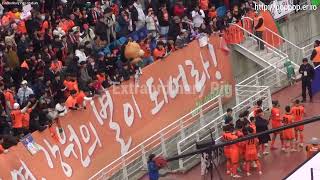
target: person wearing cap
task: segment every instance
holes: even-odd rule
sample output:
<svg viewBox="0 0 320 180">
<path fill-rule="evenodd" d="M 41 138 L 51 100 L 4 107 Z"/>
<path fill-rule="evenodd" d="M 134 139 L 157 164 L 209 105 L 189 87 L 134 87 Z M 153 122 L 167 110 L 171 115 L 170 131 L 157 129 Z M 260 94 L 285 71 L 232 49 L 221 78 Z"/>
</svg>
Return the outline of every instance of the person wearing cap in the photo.
<svg viewBox="0 0 320 180">
<path fill-rule="evenodd" d="M 11 116 L 12 125 L 13 129 L 14 136 L 19 136 L 23 135 L 23 122 L 24 114 L 28 109 L 31 104 L 30 101 L 21 111 L 20 106 L 18 103 L 14 103 L 13 108 L 13 109 L 10 114 Z"/>
<path fill-rule="evenodd" d="M 18 91 L 17 96 L 18 96 L 18 100 L 19 104 L 23 104 L 22 105 L 26 103 L 28 99 L 31 94 L 34 94 L 33 90 L 29 87 L 28 86 L 28 82 L 25 80 L 24 79 L 21 83 L 21 86 Z"/>
<path fill-rule="evenodd" d="M 148 163 L 148 170 L 149 180 L 158 180 L 159 178 L 159 168 L 156 163 L 155 160 L 155 156 L 156 158 L 155 154 L 150 154 L 149 159 L 147 165 Z"/>
<path fill-rule="evenodd" d="M 311 84 L 312 86 L 312 81 L 314 78 L 314 73 L 315 75 L 314 69 L 312 65 L 308 63 L 308 59 L 307 58 L 303 58 L 303 63 L 304 64 L 300 65 L 299 72 L 302 76 L 301 78 L 302 82 L 302 98 L 303 98 L 302 102 L 306 102 L 306 90 L 308 89 L 309 96 L 310 98 L 310 102 L 312 102 L 313 95 L 312 93 L 312 89 Z"/>
<path fill-rule="evenodd" d="M 314 137 L 311 137 L 313 138 L 309 141 L 307 147 L 306 145 L 307 158 L 310 158 L 311 157 L 316 153 L 320 151 L 320 140 L 318 138 Z"/>
<path fill-rule="evenodd" d="M 257 133 L 263 132 L 268 130 L 268 127 L 269 121 L 263 118 L 263 113 L 262 109 L 257 109 L 256 112 L 256 122 L 255 120 L 256 129 Z M 271 139 L 269 134 L 265 134 L 258 137 L 259 139 L 260 148 L 261 152 L 265 155 L 269 154 L 265 147 L 265 144 L 269 144 L 268 143 Z"/>
</svg>

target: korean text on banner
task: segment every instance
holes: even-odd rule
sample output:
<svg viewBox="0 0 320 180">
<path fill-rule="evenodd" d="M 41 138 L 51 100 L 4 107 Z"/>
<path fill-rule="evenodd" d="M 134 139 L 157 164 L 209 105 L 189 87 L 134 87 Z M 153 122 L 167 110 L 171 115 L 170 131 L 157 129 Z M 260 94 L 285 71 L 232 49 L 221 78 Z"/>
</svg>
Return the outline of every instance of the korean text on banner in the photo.
<svg viewBox="0 0 320 180">
<path fill-rule="evenodd" d="M 140 81 L 139 87 L 135 86 L 134 80 L 125 82 L 119 86 L 111 87 L 96 99 L 87 102 L 87 110 L 69 112 L 61 121 L 64 131 L 57 134 L 59 142 L 52 138 L 49 129 L 41 133 L 35 131 L 32 135 L 40 150 L 33 157 L 21 143 L 10 149 L 10 153 L 0 156 L 0 179 L 43 179 L 87 179 L 95 173 L 148 138 L 189 112 L 202 102 L 211 97 L 222 95 L 224 102 L 234 96 L 234 82 L 229 55 L 219 48 L 220 41 L 218 35 L 209 38 L 209 46 L 200 48 L 198 42 L 194 41 L 181 50 L 176 51 L 162 61 L 158 61 L 144 69 Z"/>
</svg>

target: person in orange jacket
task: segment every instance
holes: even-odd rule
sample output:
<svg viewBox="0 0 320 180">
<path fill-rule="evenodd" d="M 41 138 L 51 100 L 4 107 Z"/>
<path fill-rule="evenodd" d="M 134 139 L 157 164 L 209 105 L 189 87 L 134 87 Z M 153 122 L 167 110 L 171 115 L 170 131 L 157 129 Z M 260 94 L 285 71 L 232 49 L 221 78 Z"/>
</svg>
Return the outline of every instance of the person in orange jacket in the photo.
<svg viewBox="0 0 320 180">
<path fill-rule="evenodd" d="M 314 137 L 308 142 L 308 145 L 306 147 L 307 156 L 308 160 L 310 158 L 316 153 L 320 151 L 320 140 L 318 138 Z"/>
<path fill-rule="evenodd" d="M 282 124 L 281 121 L 282 121 L 281 117 L 281 113 L 280 106 L 278 101 L 274 101 L 272 102 L 273 106 L 271 110 L 271 114 L 269 120 L 270 121 L 271 121 L 272 128 L 278 128 L 283 125 Z M 270 149 L 273 150 L 278 149 L 274 146 L 275 142 L 275 141 L 278 135 L 280 136 L 281 143 L 282 149 L 284 148 L 284 144 L 283 139 L 281 136 L 281 132 L 275 132 L 277 133 L 273 133 L 271 145 Z"/>
<path fill-rule="evenodd" d="M 24 113 L 27 112 L 28 109 L 31 104 L 30 102 L 29 102 L 26 107 L 24 107 L 21 111 L 20 106 L 18 103 L 14 103 L 13 108 L 13 109 L 10 114 L 11 116 L 11 118 L 13 130 L 14 135 L 19 137 L 22 136 L 23 136 L 23 123 Z"/>
<path fill-rule="evenodd" d="M 305 109 L 303 105 L 301 103 L 300 105 L 300 100 L 297 99 L 295 102 L 294 106 L 291 108 L 291 112 L 294 117 L 294 120 L 297 121 L 302 121 L 305 114 Z M 304 127 L 303 125 L 301 126 L 295 127 L 295 139 L 298 144 L 299 140 L 300 140 L 299 146 L 302 147 L 303 147 L 303 143 L 304 137 L 303 133 Z"/>
<path fill-rule="evenodd" d="M 283 138 L 285 141 L 285 151 L 288 152 L 290 151 L 293 152 L 297 151 L 294 146 L 294 130 L 295 129 L 291 128 L 283 131 Z M 294 117 L 291 113 L 291 109 L 290 106 L 286 106 L 285 109 L 286 112 L 284 116 L 283 117 L 283 124 L 286 125 L 292 124 L 294 121 Z"/>
<path fill-rule="evenodd" d="M 250 171 L 250 167 L 252 163 L 255 163 L 257 168 L 260 175 L 262 174 L 260 160 L 259 162 L 258 156 L 258 152 L 257 148 L 259 144 L 259 142 L 258 138 L 254 138 L 246 141 L 244 141 L 245 145 L 245 149 L 244 156 L 246 162 L 245 169 L 247 176 L 249 176 L 251 175 Z M 249 127 L 243 129 L 245 130 L 243 131 L 245 136 L 248 135 L 253 134 L 253 129 Z"/>
</svg>

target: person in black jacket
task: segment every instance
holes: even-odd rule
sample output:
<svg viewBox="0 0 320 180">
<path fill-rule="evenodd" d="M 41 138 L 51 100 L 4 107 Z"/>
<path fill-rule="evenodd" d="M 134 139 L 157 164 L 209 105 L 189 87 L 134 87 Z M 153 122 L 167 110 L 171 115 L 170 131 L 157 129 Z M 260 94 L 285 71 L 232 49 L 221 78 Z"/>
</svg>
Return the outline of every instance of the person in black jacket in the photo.
<svg viewBox="0 0 320 180">
<path fill-rule="evenodd" d="M 262 117 L 263 115 L 263 113 L 262 109 L 258 109 L 255 123 L 256 127 L 256 132 L 258 133 L 263 132 L 268 130 L 268 127 L 269 121 L 268 121 Z M 271 139 L 269 134 L 265 134 L 258 137 L 260 146 L 261 146 L 261 150 L 265 156 L 266 155 L 269 153 L 265 148 L 265 144 L 267 144 Z"/>
<path fill-rule="evenodd" d="M 308 59 L 306 58 L 303 59 L 303 64 L 301 65 L 299 69 L 299 73 L 302 75 L 302 95 L 303 99 L 302 102 L 306 102 L 306 89 L 308 89 L 309 96 L 310 98 L 310 102 L 312 102 L 312 86 L 311 88 L 312 81 L 314 77 L 314 69 L 312 65 L 308 63 Z"/>
</svg>

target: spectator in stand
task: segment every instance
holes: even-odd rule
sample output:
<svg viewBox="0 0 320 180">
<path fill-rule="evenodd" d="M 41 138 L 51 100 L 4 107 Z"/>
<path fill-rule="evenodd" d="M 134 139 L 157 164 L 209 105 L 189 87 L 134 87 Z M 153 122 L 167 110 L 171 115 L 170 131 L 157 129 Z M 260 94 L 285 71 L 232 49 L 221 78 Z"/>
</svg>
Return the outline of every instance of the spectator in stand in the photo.
<svg viewBox="0 0 320 180">
<path fill-rule="evenodd" d="M 66 107 L 70 110 L 77 110 L 79 106 L 78 107 L 77 102 L 76 95 L 77 97 L 77 92 L 76 90 L 72 90 L 71 89 L 70 94 L 65 103 Z"/>
<path fill-rule="evenodd" d="M 146 22 L 146 17 L 143 10 L 142 5 L 139 1 L 140 0 L 134 0 L 133 6 L 135 7 L 138 14 L 138 19 L 136 23 L 136 30 L 138 30 L 144 27 Z"/>
<path fill-rule="evenodd" d="M 151 36 L 154 38 L 156 38 L 159 24 L 157 17 L 158 16 L 155 16 L 152 8 L 149 8 L 148 10 L 148 14 L 146 18 L 146 27 L 149 33 L 153 35 Z"/>
<path fill-rule="evenodd" d="M 152 56 L 151 54 L 151 50 L 150 46 L 151 40 L 150 38 L 146 38 L 145 40 L 140 43 L 141 48 L 144 52 L 143 62 L 144 66 L 146 66 L 153 63 L 153 61 L 154 61 Z"/>
<path fill-rule="evenodd" d="M 191 13 L 193 20 L 194 26 L 195 28 L 199 28 L 201 25 L 202 24 L 204 23 L 205 15 L 204 11 L 197 6 L 196 6 L 192 12 Z"/>
<path fill-rule="evenodd" d="M 189 37 L 187 30 L 183 29 L 182 29 L 176 40 L 176 43 L 175 44 L 176 48 L 180 49 L 186 46 L 187 46 L 188 42 L 189 44 L 189 40 L 188 35 Z"/>
<path fill-rule="evenodd" d="M 115 40 L 116 40 L 116 34 L 115 30 L 116 18 L 114 14 L 113 13 L 111 8 L 107 8 L 104 13 L 104 22 L 105 22 L 107 26 L 106 30 L 107 34 L 106 36 L 107 38 L 107 42 L 108 44 Z"/>
<path fill-rule="evenodd" d="M 169 32 L 169 28 L 170 16 L 166 6 L 166 4 L 162 4 L 162 6 L 160 8 L 158 16 L 159 23 L 160 29 L 160 35 L 167 36 L 168 32 Z"/>
<path fill-rule="evenodd" d="M 166 50 L 164 46 L 164 44 L 161 40 L 159 43 L 158 41 L 157 47 L 154 49 L 153 54 L 154 61 L 160 60 L 164 58 L 166 54 Z"/>
<path fill-rule="evenodd" d="M 19 104 L 23 104 L 22 105 L 26 103 L 28 99 L 28 97 L 32 94 L 34 94 L 33 90 L 29 87 L 28 86 L 28 82 L 25 80 L 24 79 L 21 83 L 21 87 L 19 89 L 17 94 L 18 98 L 18 100 Z"/>
<path fill-rule="evenodd" d="M 176 41 L 177 36 L 181 33 L 181 22 L 179 17 L 178 16 L 174 16 L 176 17 L 173 17 L 173 21 L 170 25 L 168 35 L 168 39 L 173 39 L 171 40 Z"/>
<path fill-rule="evenodd" d="M 185 6 L 183 4 L 182 0 L 178 0 L 180 1 L 177 1 L 173 8 L 173 15 L 176 16 L 180 17 L 181 19 L 185 14 L 186 9 Z"/>
</svg>

